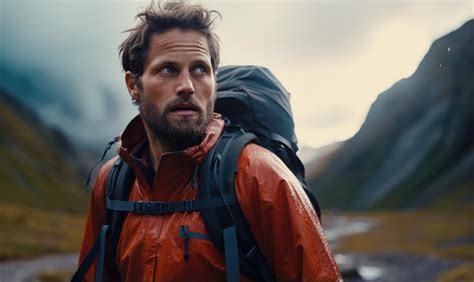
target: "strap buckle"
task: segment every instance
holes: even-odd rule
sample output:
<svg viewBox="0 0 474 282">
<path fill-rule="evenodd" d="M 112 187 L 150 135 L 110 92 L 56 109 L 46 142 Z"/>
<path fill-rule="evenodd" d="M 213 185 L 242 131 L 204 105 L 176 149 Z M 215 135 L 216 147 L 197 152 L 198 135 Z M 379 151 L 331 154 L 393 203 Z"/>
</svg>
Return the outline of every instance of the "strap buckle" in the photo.
<svg viewBox="0 0 474 282">
<path fill-rule="evenodd" d="M 140 214 L 158 214 L 158 215 L 166 213 L 166 203 L 162 202 L 142 201 L 138 201 L 137 203 L 136 201 L 134 208 L 134 212 Z"/>
</svg>

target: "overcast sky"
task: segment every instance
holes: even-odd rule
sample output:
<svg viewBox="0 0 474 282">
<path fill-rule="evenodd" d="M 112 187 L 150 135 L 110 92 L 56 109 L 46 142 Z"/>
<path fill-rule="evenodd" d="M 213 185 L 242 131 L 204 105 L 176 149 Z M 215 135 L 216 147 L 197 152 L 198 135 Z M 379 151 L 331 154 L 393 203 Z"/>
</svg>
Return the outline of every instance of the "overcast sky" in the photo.
<svg viewBox="0 0 474 282">
<path fill-rule="evenodd" d="M 258 2 L 242 1 L 223 1 L 201 2 L 207 7 L 218 10 L 223 15 L 217 26 L 222 48 L 221 59 L 222 65 L 233 64 L 257 64 L 269 67 L 292 94 L 292 105 L 297 127 L 297 134 L 301 144 L 316 147 L 349 138 L 360 128 L 371 104 L 379 94 L 400 79 L 411 75 L 435 39 L 455 29 L 474 16 L 474 0 L 454 1 L 262 1 Z M 125 88 L 117 51 L 117 47 L 126 36 L 122 32 L 134 25 L 134 15 L 150 1 L 92 1 L 64 0 L 46 1 L 0 0 L 0 58 L 12 64 L 25 67 L 40 66 L 65 79 L 73 79 L 74 93 L 71 101 L 89 115 L 89 121 L 119 120 L 116 130 L 120 131 L 125 122 L 137 112 L 131 104 Z M 118 100 L 111 104 L 109 100 L 99 98 L 105 90 L 116 94 Z M 117 107 L 119 111 L 103 110 L 110 106 Z M 112 117 L 103 114 L 116 113 Z"/>
</svg>

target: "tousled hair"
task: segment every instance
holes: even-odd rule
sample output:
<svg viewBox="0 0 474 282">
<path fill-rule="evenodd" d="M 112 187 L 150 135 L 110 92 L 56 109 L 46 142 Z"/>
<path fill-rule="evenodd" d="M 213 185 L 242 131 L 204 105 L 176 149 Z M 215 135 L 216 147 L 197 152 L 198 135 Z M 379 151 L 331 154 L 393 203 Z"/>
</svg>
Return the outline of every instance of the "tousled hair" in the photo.
<svg viewBox="0 0 474 282">
<path fill-rule="evenodd" d="M 152 2 L 143 12 L 139 13 L 136 17 L 139 21 L 135 27 L 126 31 L 130 35 L 119 45 L 119 53 L 121 57 L 124 71 L 130 71 L 138 81 L 143 73 L 145 60 L 148 52 L 150 39 L 155 34 L 163 33 L 175 28 L 186 30 L 197 31 L 204 35 L 207 41 L 211 59 L 211 64 L 214 71 L 216 71 L 220 60 L 219 56 L 220 52 L 219 39 L 217 35 L 213 32 L 213 25 L 217 16 L 221 18 L 220 13 L 214 10 L 210 11 L 200 5 L 194 4 L 189 4 L 182 1 L 178 2 L 168 2 L 156 4 Z"/>
</svg>

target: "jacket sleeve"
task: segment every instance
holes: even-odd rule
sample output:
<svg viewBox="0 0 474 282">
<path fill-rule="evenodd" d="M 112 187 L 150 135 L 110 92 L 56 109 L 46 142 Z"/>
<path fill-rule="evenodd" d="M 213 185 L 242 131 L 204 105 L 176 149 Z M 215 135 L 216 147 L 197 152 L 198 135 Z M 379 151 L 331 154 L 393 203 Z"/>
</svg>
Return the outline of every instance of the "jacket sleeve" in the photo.
<svg viewBox="0 0 474 282">
<path fill-rule="evenodd" d="M 254 144 L 249 144 L 243 150 L 238 162 L 238 171 L 236 177 L 236 188 L 237 198 L 244 215 L 248 221 L 258 245 L 275 274 L 277 281 L 338 281 L 342 280 L 319 221 L 309 199 L 296 178 L 278 157 L 269 151 Z"/>
<path fill-rule="evenodd" d="M 102 227 L 105 223 L 105 185 L 108 173 L 110 170 L 115 160 L 115 158 L 102 165 L 93 187 L 90 200 L 86 224 L 85 226 L 79 258 L 79 266 L 82 263 L 98 236 Z M 121 281 L 114 278 L 118 275 L 115 266 L 115 261 L 106 256 L 104 267 L 104 281 Z M 95 278 L 97 259 L 96 259 L 88 271 L 84 281 L 94 281 Z"/>
</svg>

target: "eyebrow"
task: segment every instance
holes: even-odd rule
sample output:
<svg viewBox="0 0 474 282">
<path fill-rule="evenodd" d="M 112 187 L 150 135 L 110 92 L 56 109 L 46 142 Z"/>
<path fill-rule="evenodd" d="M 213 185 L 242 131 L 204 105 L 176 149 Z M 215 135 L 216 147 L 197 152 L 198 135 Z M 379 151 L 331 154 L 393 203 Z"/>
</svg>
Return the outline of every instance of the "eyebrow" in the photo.
<svg viewBox="0 0 474 282">
<path fill-rule="evenodd" d="M 163 66 L 168 65 L 176 66 L 179 65 L 179 61 L 170 59 L 160 60 L 159 58 L 158 60 L 150 62 L 150 67 L 153 69 Z M 208 60 L 201 58 L 197 58 L 191 61 L 191 65 L 201 64 L 204 65 L 211 67 L 211 63 L 210 60 Z"/>
<path fill-rule="evenodd" d="M 197 60 L 193 60 L 192 63 L 193 65 L 197 64 L 201 64 L 209 66 L 211 66 L 211 61 L 209 60 L 199 59 L 195 59 Z"/>
<path fill-rule="evenodd" d="M 168 65 L 175 66 L 179 64 L 177 63 L 179 62 L 167 59 L 165 60 L 155 60 L 150 62 L 148 68 L 150 68 L 150 70 L 154 71 L 164 66 Z"/>
</svg>

